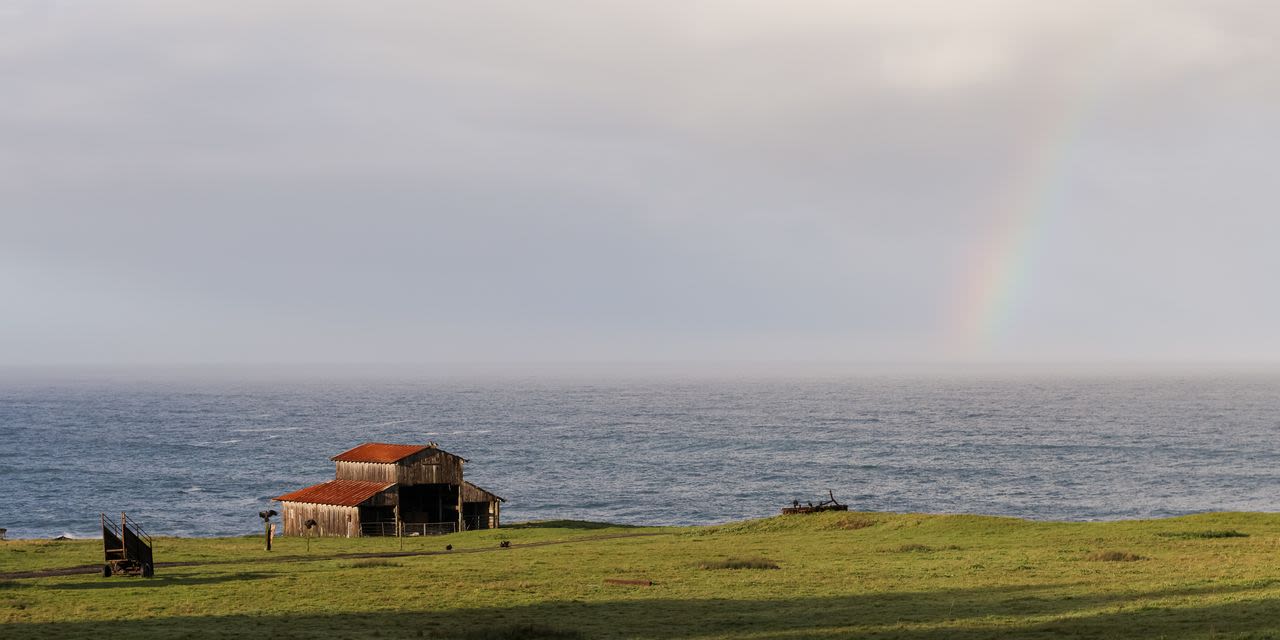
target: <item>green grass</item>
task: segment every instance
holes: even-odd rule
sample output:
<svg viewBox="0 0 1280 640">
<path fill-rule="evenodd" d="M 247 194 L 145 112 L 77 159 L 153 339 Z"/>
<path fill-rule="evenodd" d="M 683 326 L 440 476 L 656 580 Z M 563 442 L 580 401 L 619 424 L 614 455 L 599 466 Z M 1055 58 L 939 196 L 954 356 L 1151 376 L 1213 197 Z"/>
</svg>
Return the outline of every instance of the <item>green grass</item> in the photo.
<svg viewBox="0 0 1280 640">
<path fill-rule="evenodd" d="M 314 539 L 308 555 L 303 539 L 282 538 L 268 554 L 258 538 L 158 539 L 157 562 L 202 562 L 191 566 L 159 567 L 154 579 L 81 575 L 0 579 L 0 637 L 272 638 L 848 638 L 1280 638 L 1280 515 L 1248 513 L 1205 514 L 1172 519 L 1099 523 L 1046 523 L 994 517 L 867 513 L 826 513 L 765 519 L 713 527 L 653 529 L 561 522 L 424 538 Z M 0 544 L 0 573 L 97 564 L 101 547 L 96 541 L 11 541 Z M 781 570 L 704 570 L 745 560 L 765 560 Z M 402 541 L 406 552 L 438 552 L 373 559 L 338 555 L 398 552 Z M 1091 560 L 1109 552 L 1141 556 L 1141 562 Z M 651 586 L 605 584 L 606 579 L 652 580 Z M 1210 535 L 1206 532 L 1245 532 L 1246 537 Z M 589 540 L 619 534 L 651 534 L 634 537 Z M 497 550 L 500 540 L 511 540 L 512 548 Z"/>
</svg>

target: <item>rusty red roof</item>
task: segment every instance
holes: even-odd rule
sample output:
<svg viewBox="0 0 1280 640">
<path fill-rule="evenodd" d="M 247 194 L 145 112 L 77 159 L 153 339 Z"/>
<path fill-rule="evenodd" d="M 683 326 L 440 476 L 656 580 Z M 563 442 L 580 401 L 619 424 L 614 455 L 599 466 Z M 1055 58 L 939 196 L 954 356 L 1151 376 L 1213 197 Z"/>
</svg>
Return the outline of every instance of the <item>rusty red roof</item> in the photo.
<svg viewBox="0 0 1280 640">
<path fill-rule="evenodd" d="M 315 485 L 279 496 L 274 500 L 344 506 L 356 506 L 362 503 L 394 485 L 394 483 L 348 480 L 335 480 Z"/>
<path fill-rule="evenodd" d="M 375 443 L 364 443 L 331 458 L 334 461 L 381 463 L 393 463 L 431 447 L 431 445 L 414 445 Z"/>
</svg>

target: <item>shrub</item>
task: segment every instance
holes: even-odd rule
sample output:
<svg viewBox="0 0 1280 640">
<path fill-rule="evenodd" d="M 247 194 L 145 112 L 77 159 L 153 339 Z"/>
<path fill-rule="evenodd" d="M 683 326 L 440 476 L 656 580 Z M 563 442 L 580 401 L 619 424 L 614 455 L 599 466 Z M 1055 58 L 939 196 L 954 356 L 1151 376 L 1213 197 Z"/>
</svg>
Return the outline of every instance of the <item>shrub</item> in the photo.
<svg viewBox="0 0 1280 640">
<path fill-rule="evenodd" d="M 1233 530 L 1206 530 L 1204 531 L 1180 532 L 1163 532 L 1156 535 L 1163 537 L 1182 539 L 1208 539 L 1229 538 L 1248 537 L 1248 534 Z"/>
<path fill-rule="evenodd" d="M 934 549 L 924 544 L 914 543 L 910 543 L 908 544 L 903 544 L 896 549 L 897 552 L 905 553 L 914 552 L 928 552 Z"/>
<path fill-rule="evenodd" d="M 559 629 L 543 625 L 529 624 L 470 630 L 460 635 L 454 636 L 460 640 L 580 640 L 586 638 L 580 631 Z"/>
<path fill-rule="evenodd" d="M 1138 561 L 1143 559 L 1143 557 L 1129 552 L 1121 551 L 1101 551 L 1088 555 L 1087 559 L 1093 561 L 1126 562 Z"/>
<path fill-rule="evenodd" d="M 382 559 L 367 559 L 363 560 L 358 560 L 345 565 L 344 568 L 371 568 L 394 567 L 400 567 L 404 566 L 400 563 Z"/>
<path fill-rule="evenodd" d="M 703 569 L 780 569 L 779 565 L 770 560 L 762 558 L 748 558 L 744 559 L 730 559 L 710 561 L 702 561 L 698 566 Z"/>
</svg>

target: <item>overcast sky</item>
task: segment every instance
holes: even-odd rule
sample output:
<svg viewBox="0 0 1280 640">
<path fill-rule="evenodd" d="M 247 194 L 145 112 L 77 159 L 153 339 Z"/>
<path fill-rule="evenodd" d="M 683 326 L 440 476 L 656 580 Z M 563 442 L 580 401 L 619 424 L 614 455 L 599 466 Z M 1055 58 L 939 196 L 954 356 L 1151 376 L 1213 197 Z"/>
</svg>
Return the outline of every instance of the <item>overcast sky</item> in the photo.
<svg viewBox="0 0 1280 640">
<path fill-rule="evenodd" d="M 770 361 L 901 362 L 1280 361 L 1280 3 L 1265 1 L 787 1 L 239 2 L 4 0 L 0 4 L 0 364 L 248 362 L 459 362 Z"/>
</svg>

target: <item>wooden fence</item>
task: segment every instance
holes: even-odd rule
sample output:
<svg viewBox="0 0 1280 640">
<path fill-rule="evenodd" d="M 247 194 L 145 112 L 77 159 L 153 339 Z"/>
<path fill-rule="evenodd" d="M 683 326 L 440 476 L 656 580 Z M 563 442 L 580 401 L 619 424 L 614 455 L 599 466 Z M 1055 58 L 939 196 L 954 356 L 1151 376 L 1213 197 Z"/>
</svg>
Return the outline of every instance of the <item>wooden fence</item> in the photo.
<svg viewBox="0 0 1280 640">
<path fill-rule="evenodd" d="M 361 524 L 361 536 L 381 536 L 385 537 L 401 535 L 408 536 L 442 535 L 457 532 L 457 522 L 423 523 L 400 523 L 397 531 L 397 523 L 391 522 L 373 522 Z"/>
</svg>

